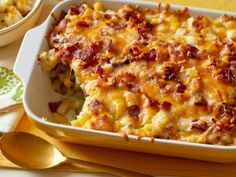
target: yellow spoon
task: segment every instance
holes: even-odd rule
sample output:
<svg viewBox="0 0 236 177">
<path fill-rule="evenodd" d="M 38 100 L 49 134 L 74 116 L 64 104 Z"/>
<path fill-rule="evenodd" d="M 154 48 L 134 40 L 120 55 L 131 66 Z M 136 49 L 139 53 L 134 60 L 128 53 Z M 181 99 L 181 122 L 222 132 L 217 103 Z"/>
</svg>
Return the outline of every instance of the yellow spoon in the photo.
<svg viewBox="0 0 236 177">
<path fill-rule="evenodd" d="M 22 167 L 34 169 L 46 169 L 54 167 L 64 163 L 69 163 L 78 164 L 81 166 L 92 168 L 96 171 L 108 173 L 124 177 L 150 177 L 150 176 L 116 168 L 106 166 L 75 159 L 71 159 L 64 156 L 58 149 L 48 142 L 41 138 L 32 134 L 27 133 L 23 132 L 13 132 L 2 135 L 0 143 L 2 152 L 5 157 L 12 162 Z"/>
</svg>

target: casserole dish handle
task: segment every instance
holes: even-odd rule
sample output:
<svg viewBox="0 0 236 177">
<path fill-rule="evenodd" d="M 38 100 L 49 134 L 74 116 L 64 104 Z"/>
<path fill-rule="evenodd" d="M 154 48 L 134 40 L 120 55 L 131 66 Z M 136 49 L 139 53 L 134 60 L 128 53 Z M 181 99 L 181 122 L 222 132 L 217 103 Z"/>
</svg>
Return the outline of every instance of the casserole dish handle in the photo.
<svg viewBox="0 0 236 177">
<path fill-rule="evenodd" d="M 13 71 L 20 77 L 24 85 L 27 85 L 30 75 L 29 73 L 32 73 L 33 66 L 37 60 L 38 51 L 39 51 L 41 44 L 42 41 L 39 41 L 42 39 L 38 38 L 38 36 L 42 36 L 44 33 L 44 25 L 39 26 L 41 27 L 37 27 L 30 30 L 26 33 L 23 40 L 19 51 L 17 56 Z"/>
</svg>

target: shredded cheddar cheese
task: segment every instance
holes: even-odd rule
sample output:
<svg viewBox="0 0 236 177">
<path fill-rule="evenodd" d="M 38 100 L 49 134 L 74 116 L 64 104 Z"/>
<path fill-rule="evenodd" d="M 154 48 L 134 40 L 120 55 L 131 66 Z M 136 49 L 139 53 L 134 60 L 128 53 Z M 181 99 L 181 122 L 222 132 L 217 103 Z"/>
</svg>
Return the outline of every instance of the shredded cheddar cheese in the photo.
<svg viewBox="0 0 236 177">
<path fill-rule="evenodd" d="M 63 72 L 70 72 L 72 79 L 65 76 L 61 79 L 62 83 L 57 90 L 66 95 L 65 86 L 68 90 L 80 87 L 85 95 L 85 100 L 81 110 L 76 119 L 71 121 L 72 126 L 83 128 L 122 133 L 128 135 L 136 135 L 140 137 L 148 137 L 177 140 L 191 142 L 224 145 L 235 144 L 236 102 L 236 18 L 225 15 L 212 19 L 202 16 L 193 17 L 189 14 L 187 8 L 170 13 L 168 4 L 164 8 L 159 5 L 155 10 L 148 9 L 144 10 L 128 5 L 123 6 L 117 11 L 103 9 L 102 3 L 95 3 L 92 8 L 86 4 L 72 6 L 65 16 L 56 23 L 48 35 L 48 41 L 51 49 L 43 53 L 38 57 L 43 69 L 50 73 L 56 72 L 61 65 L 65 68 Z M 52 81 L 59 78 L 54 75 Z"/>
</svg>

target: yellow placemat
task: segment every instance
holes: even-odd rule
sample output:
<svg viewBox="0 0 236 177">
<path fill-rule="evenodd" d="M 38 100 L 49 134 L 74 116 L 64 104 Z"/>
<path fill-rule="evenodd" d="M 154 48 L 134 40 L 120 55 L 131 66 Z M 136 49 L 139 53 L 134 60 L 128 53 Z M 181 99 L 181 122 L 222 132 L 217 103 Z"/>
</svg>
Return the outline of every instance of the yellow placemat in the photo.
<svg viewBox="0 0 236 177">
<path fill-rule="evenodd" d="M 67 157 L 75 158 L 86 161 L 98 163 L 109 166 L 116 167 L 122 169 L 131 170 L 136 172 L 157 175 L 168 175 L 200 177 L 235 177 L 236 167 L 236 163 L 230 163 L 224 164 L 207 162 L 192 160 L 177 158 L 168 157 L 164 156 L 133 152 L 103 148 L 95 147 L 84 145 L 74 144 L 62 142 L 50 137 L 45 133 L 33 126 L 25 115 L 17 128 L 17 131 L 23 131 L 31 133 L 44 138 L 45 139 L 50 142 L 63 152 Z M 71 165 L 64 165 L 51 170 L 85 172 L 83 171 L 92 172 L 96 172 L 96 169 L 91 169 L 77 168 Z M 11 167 L 19 168 L 8 161 L 2 156 L 0 154 L 0 166 Z"/>
</svg>

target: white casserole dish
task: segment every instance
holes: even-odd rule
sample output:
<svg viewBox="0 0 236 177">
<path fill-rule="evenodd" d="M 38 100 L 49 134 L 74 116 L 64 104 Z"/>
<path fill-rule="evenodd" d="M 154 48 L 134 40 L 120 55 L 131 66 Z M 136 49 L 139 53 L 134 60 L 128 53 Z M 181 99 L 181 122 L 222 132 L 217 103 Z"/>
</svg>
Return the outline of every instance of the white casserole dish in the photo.
<svg viewBox="0 0 236 177">
<path fill-rule="evenodd" d="M 36 126 L 52 136 L 65 141 L 106 147 L 151 153 L 182 157 L 209 161 L 222 162 L 229 162 L 236 161 L 236 146 L 223 146 L 200 144 L 182 142 L 170 140 L 156 139 L 152 142 L 150 138 L 143 138 L 140 140 L 135 136 L 129 136 L 128 141 L 119 134 L 107 132 L 78 128 L 70 126 L 53 123 L 44 120 L 42 117 L 46 117 L 50 112 L 48 106 L 48 102 L 56 101 L 54 97 L 59 95 L 52 94 L 51 82 L 47 74 L 42 72 L 37 60 L 37 56 L 40 52 L 49 49 L 45 35 L 50 28 L 55 19 L 50 15 L 47 20 L 40 26 L 27 32 L 19 52 L 14 69 L 14 70 L 22 80 L 25 87 L 24 94 L 24 100 L 23 100 L 26 112 L 32 121 Z M 142 7 L 156 8 L 157 3 L 145 2 L 133 0 L 125 1 L 127 0 L 100 0 L 106 8 L 117 10 L 121 6 L 128 3 L 134 5 L 138 4 Z M 80 3 L 85 1 L 79 0 L 68 0 L 57 5 L 52 11 L 52 12 L 57 19 L 63 10 L 68 10 L 71 5 Z M 217 17 L 223 13 L 222 11 L 218 11 L 194 8 L 189 8 L 191 15 L 204 15 L 212 18 Z M 172 4 L 171 9 L 182 9 L 183 7 Z M 93 4 L 97 0 L 89 0 L 87 4 Z M 236 16 L 236 13 L 227 13 L 227 14 Z"/>
</svg>

